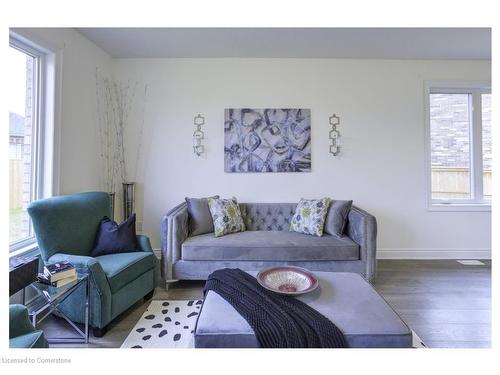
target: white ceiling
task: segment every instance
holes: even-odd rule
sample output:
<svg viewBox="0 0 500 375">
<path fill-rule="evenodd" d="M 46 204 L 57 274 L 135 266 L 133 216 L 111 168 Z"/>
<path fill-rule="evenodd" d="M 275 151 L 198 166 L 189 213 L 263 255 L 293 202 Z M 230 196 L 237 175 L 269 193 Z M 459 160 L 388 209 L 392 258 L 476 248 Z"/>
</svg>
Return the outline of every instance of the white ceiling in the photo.
<svg viewBox="0 0 500 375">
<path fill-rule="evenodd" d="M 487 28 L 79 28 L 78 31 L 116 58 L 147 58 L 164 57 L 168 58 L 215 57 L 265 57 L 288 58 L 369 58 L 392 59 L 491 59 L 491 29 Z"/>
</svg>

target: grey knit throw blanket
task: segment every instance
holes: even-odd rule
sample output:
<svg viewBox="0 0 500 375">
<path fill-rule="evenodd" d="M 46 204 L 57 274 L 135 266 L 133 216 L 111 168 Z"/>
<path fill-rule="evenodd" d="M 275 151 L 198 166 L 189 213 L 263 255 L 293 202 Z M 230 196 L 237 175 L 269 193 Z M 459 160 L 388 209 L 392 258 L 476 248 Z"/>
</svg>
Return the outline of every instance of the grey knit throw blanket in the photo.
<svg viewBox="0 0 500 375">
<path fill-rule="evenodd" d="M 301 301 L 293 297 L 277 294 L 262 287 L 254 277 L 239 269 L 231 269 L 227 268 L 218 270 L 209 275 L 204 290 L 204 296 L 210 289 L 218 294 L 234 307 L 239 314 L 244 317 L 252 328 L 261 347 L 266 348 L 343 348 L 348 346 L 343 334 L 332 322 L 317 311 Z"/>
</svg>

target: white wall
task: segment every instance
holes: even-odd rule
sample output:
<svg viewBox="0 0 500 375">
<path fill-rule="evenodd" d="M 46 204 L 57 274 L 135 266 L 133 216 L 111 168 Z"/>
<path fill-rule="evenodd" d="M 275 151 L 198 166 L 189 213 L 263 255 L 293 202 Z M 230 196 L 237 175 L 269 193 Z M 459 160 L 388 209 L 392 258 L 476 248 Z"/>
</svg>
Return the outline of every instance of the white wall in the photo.
<svg viewBox="0 0 500 375">
<path fill-rule="evenodd" d="M 490 63 L 483 61 L 427 61 L 319 59 L 113 59 L 115 78 L 149 84 L 149 97 L 146 109 L 143 145 L 139 176 L 138 211 L 144 222 L 144 231 L 151 236 L 154 247 L 159 247 L 159 224 L 161 215 L 188 196 L 219 194 L 224 197 L 236 196 L 242 202 L 296 202 L 302 197 L 309 198 L 328 196 L 337 199 L 353 199 L 355 204 L 375 214 L 379 225 L 378 245 L 380 257 L 406 258 L 451 257 L 489 257 L 491 245 L 491 214 L 487 212 L 428 212 L 426 208 L 424 146 L 424 80 L 490 80 Z M 224 109 L 232 107 L 287 107 L 310 108 L 312 120 L 312 172 L 296 174 L 229 174 L 224 172 L 223 153 L 223 131 Z M 206 117 L 206 156 L 199 158 L 192 153 L 193 117 L 199 113 Z M 328 152 L 328 118 L 333 112 L 341 116 L 342 154 L 333 158 Z M 134 150 L 134 136 L 129 137 L 129 149 Z M 128 155 L 131 165 L 135 163 L 135 155 Z M 137 114 L 133 123 L 141 123 Z"/>
<path fill-rule="evenodd" d="M 99 146 L 95 74 L 97 66 L 102 74 L 111 75 L 111 57 L 107 53 L 76 31 L 72 29 L 56 28 L 26 28 L 12 30 L 36 42 L 62 52 L 62 69 L 60 115 L 60 141 L 59 172 L 60 176 L 59 191 L 62 195 L 84 191 L 93 191 L 102 189 L 100 170 Z"/>
<path fill-rule="evenodd" d="M 145 232 L 151 236 L 154 247 L 159 247 L 159 221 L 162 214 L 188 196 L 204 196 L 216 193 L 227 197 L 235 195 L 240 201 L 259 202 L 295 202 L 301 197 L 309 198 L 327 196 L 338 199 L 353 199 L 357 205 L 373 213 L 379 222 L 379 257 L 425 258 L 430 257 L 489 257 L 491 245 L 491 214 L 487 212 L 430 212 L 426 210 L 425 190 L 423 80 L 491 80 L 491 63 L 483 61 L 424 61 L 325 59 L 115 59 L 72 29 L 24 29 L 24 32 L 45 40 L 63 50 L 60 170 L 60 190 L 62 194 L 101 189 L 95 87 L 95 70 L 97 66 L 104 75 L 114 74 L 117 79 L 149 84 L 149 94 L 146 106 L 144 136 L 138 176 L 137 210 Z M 223 109 L 231 107 L 293 107 L 310 108 L 312 117 L 312 172 L 300 174 L 228 174 L 223 171 Z M 342 154 L 334 159 L 328 152 L 328 116 L 335 112 L 341 116 Z M 206 117 L 206 156 L 198 159 L 192 152 L 193 118 L 198 112 Z M 133 125 L 127 140 L 129 172 L 135 169 L 138 128 L 141 121 L 139 104 L 131 117 Z"/>
</svg>

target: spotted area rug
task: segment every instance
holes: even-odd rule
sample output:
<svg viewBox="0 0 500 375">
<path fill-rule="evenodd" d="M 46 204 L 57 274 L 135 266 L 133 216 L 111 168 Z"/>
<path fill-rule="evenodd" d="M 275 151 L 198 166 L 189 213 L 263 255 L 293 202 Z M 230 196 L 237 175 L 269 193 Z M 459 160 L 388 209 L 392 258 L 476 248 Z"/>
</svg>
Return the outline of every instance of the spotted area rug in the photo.
<svg viewBox="0 0 500 375">
<path fill-rule="evenodd" d="M 121 346 L 123 348 L 194 348 L 194 331 L 196 323 L 202 304 L 202 300 L 170 300 L 166 301 L 158 300 L 154 300 L 150 304 Z M 426 348 L 425 344 L 416 333 L 412 330 L 413 340 L 413 348 Z"/>
<path fill-rule="evenodd" d="M 194 331 L 198 315 L 202 304 L 202 300 L 171 300 L 165 301 L 157 300 L 153 300 L 149 306 L 123 343 L 121 348 L 190 348 L 194 347 Z"/>
</svg>

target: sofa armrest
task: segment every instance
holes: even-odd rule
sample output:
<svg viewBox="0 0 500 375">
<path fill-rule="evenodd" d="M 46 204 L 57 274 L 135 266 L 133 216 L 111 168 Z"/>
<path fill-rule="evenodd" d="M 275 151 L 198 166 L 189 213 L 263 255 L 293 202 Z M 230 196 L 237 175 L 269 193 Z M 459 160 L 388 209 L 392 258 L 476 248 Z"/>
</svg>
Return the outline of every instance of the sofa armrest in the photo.
<svg viewBox="0 0 500 375">
<path fill-rule="evenodd" d="M 73 255 L 65 254 L 61 253 L 57 253 L 49 258 L 48 263 L 54 263 L 63 261 L 67 261 L 74 265 L 77 271 L 81 273 L 88 273 L 90 278 L 94 280 L 99 289 L 103 291 L 109 290 L 109 284 L 107 280 L 106 276 L 99 262 L 95 258 L 87 256 Z"/>
<path fill-rule="evenodd" d="M 86 256 L 63 254 L 65 253 L 56 253 L 49 258 L 47 263 L 53 263 L 63 261 L 67 261 L 73 264 L 78 272 L 84 273 L 88 273 L 89 277 L 90 285 L 91 313 L 90 324 L 94 327 L 102 327 L 101 322 L 109 322 L 111 319 L 111 301 L 112 295 L 109 283 L 102 267 L 96 258 Z"/>
<path fill-rule="evenodd" d="M 147 252 L 151 253 L 155 258 L 156 262 L 155 261 L 154 280 L 154 286 L 158 285 L 159 272 L 158 268 L 158 262 L 155 254 L 154 253 L 149 237 L 145 235 L 136 235 L 140 251 Z"/>
<path fill-rule="evenodd" d="M 9 305 L 9 338 L 14 338 L 34 331 L 35 330 L 29 319 L 28 315 L 28 311 L 26 307 L 20 304 Z"/>
<path fill-rule="evenodd" d="M 367 212 L 353 205 L 348 216 L 348 222 L 346 230 L 347 235 L 360 246 L 360 259 L 366 262 L 366 279 L 370 282 L 374 280 L 376 271 L 376 248 L 377 226 L 376 218 Z"/>
<path fill-rule="evenodd" d="M 138 235 L 136 236 L 139 247 L 140 250 L 144 252 L 152 252 L 153 254 L 153 250 L 150 241 L 149 237 L 144 235 Z"/>
<path fill-rule="evenodd" d="M 172 264 L 181 259 L 181 244 L 187 239 L 189 231 L 188 228 L 188 216 L 187 205 L 185 202 L 175 207 L 162 217 L 161 222 L 161 255 L 162 259 L 161 266 L 162 275 L 165 280 L 172 280 Z"/>
</svg>

